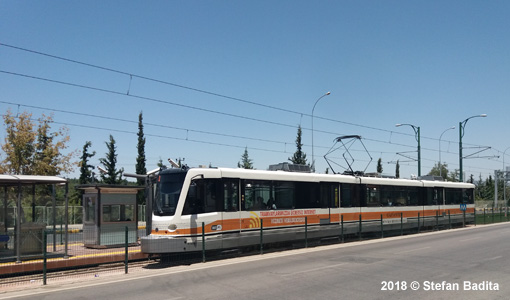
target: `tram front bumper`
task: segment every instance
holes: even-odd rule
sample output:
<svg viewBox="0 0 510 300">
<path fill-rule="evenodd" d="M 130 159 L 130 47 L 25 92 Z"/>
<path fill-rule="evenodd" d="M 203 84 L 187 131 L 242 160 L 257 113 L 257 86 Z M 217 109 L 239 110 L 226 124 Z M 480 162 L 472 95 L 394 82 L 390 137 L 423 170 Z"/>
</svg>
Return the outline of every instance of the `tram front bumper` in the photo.
<svg viewBox="0 0 510 300">
<path fill-rule="evenodd" d="M 149 235 L 141 238 L 141 252 L 149 254 L 154 254 L 173 253 L 184 252 L 201 251 L 202 244 L 200 239 L 195 238 L 183 237 L 168 237 L 166 236 L 162 237 L 154 235 Z"/>
</svg>

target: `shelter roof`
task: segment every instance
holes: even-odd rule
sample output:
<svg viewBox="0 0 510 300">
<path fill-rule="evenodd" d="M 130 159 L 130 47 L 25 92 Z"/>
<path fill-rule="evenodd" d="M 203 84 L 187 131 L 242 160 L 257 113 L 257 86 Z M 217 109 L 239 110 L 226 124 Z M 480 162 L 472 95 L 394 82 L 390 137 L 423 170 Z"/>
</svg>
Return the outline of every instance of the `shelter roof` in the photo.
<svg viewBox="0 0 510 300">
<path fill-rule="evenodd" d="M 12 175 L 0 174 L 0 186 L 16 186 L 19 184 L 23 185 L 44 184 L 63 184 L 68 183 L 66 179 L 56 176 L 52 176 L 30 175 Z"/>
</svg>

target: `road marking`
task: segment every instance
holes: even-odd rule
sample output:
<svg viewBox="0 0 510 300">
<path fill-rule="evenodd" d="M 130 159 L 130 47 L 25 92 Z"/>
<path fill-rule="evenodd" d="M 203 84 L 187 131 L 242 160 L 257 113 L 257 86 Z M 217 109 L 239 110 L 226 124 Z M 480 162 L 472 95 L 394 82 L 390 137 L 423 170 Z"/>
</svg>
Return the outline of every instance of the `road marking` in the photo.
<svg viewBox="0 0 510 300">
<path fill-rule="evenodd" d="M 346 264 L 347 263 L 341 263 L 339 264 L 331 265 L 327 266 L 310 269 L 296 272 L 291 273 L 282 275 L 283 277 L 290 276 L 298 275 L 299 274 L 311 272 L 318 271 L 326 269 L 333 268 Z"/>
<path fill-rule="evenodd" d="M 459 240 L 461 242 L 469 241 L 478 239 L 481 237 L 474 237 L 472 238 L 471 238 Z"/>
<path fill-rule="evenodd" d="M 421 247 L 423 248 L 419 248 L 408 250 L 395 253 L 396 254 L 401 254 L 411 252 L 422 250 L 432 248 L 430 247 Z"/>
<path fill-rule="evenodd" d="M 485 262 L 488 261 L 496 260 L 502 258 L 502 256 L 497 256 L 495 257 L 494 257 L 482 260 Z"/>
</svg>

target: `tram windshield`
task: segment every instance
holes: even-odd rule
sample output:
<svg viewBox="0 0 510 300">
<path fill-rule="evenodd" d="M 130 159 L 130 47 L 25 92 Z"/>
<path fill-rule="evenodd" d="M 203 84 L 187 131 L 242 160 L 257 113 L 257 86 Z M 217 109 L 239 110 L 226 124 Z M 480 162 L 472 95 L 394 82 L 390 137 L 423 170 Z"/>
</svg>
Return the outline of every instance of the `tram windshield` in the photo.
<svg viewBox="0 0 510 300">
<path fill-rule="evenodd" d="M 175 213 L 177 207 L 178 201 L 183 185 L 184 180 L 187 172 L 174 172 L 172 173 L 168 173 L 160 174 L 158 179 L 155 198 L 154 203 L 154 214 L 162 216 L 173 216 Z"/>
</svg>

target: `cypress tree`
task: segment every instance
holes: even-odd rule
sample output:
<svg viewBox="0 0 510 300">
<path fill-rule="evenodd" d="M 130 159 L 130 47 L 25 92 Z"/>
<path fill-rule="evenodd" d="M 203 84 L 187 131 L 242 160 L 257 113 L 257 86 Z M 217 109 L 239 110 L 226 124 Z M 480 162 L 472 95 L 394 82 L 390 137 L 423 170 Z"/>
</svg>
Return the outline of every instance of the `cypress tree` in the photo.
<svg viewBox="0 0 510 300">
<path fill-rule="evenodd" d="M 306 159 L 306 155 L 302 150 L 302 145 L 303 147 L 302 140 L 302 130 L 300 125 L 299 124 L 298 128 L 296 140 L 296 151 L 293 156 L 288 159 L 290 161 L 295 164 L 306 165 L 307 163 Z"/>
<path fill-rule="evenodd" d="M 241 158 L 241 162 L 238 162 L 238 167 L 240 168 L 249 169 L 253 169 L 253 163 L 251 159 L 249 157 L 247 147 L 246 147 L 244 152 Z"/>
<path fill-rule="evenodd" d="M 94 166 L 89 164 L 89 159 L 97 153 L 94 151 L 91 153 L 88 152 L 89 147 L 91 147 L 91 142 L 87 141 L 83 147 L 83 149 L 80 164 L 79 162 L 80 168 L 80 173 L 79 182 L 80 184 L 84 184 L 91 183 L 93 180 L 93 176 L 92 171 L 94 167 Z"/>
<path fill-rule="evenodd" d="M 144 137 L 143 124 L 143 116 L 141 111 L 139 117 L 138 128 L 138 132 L 137 134 L 138 138 L 138 142 L 137 147 L 138 155 L 136 159 L 136 174 L 145 175 L 147 172 L 146 165 L 145 146 L 146 138 Z M 137 195 L 138 203 L 141 204 L 145 204 L 144 191 L 139 191 Z M 137 184 L 142 186 L 146 184 L 144 179 L 137 179 Z"/>
<path fill-rule="evenodd" d="M 115 141 L 112 135 L 110 135 L 110 141 L 105 143 L 107 147 L 108 151 L 105 158 L 100 158 L 100 162 L 105 168 L 107 174 L 101 174 L 102 181 L 106 184 L 118 184 L 122 183 L 122 179 L 123 169 L 118 170 L 116 169 L 117 157 Z"/>
</svg>

